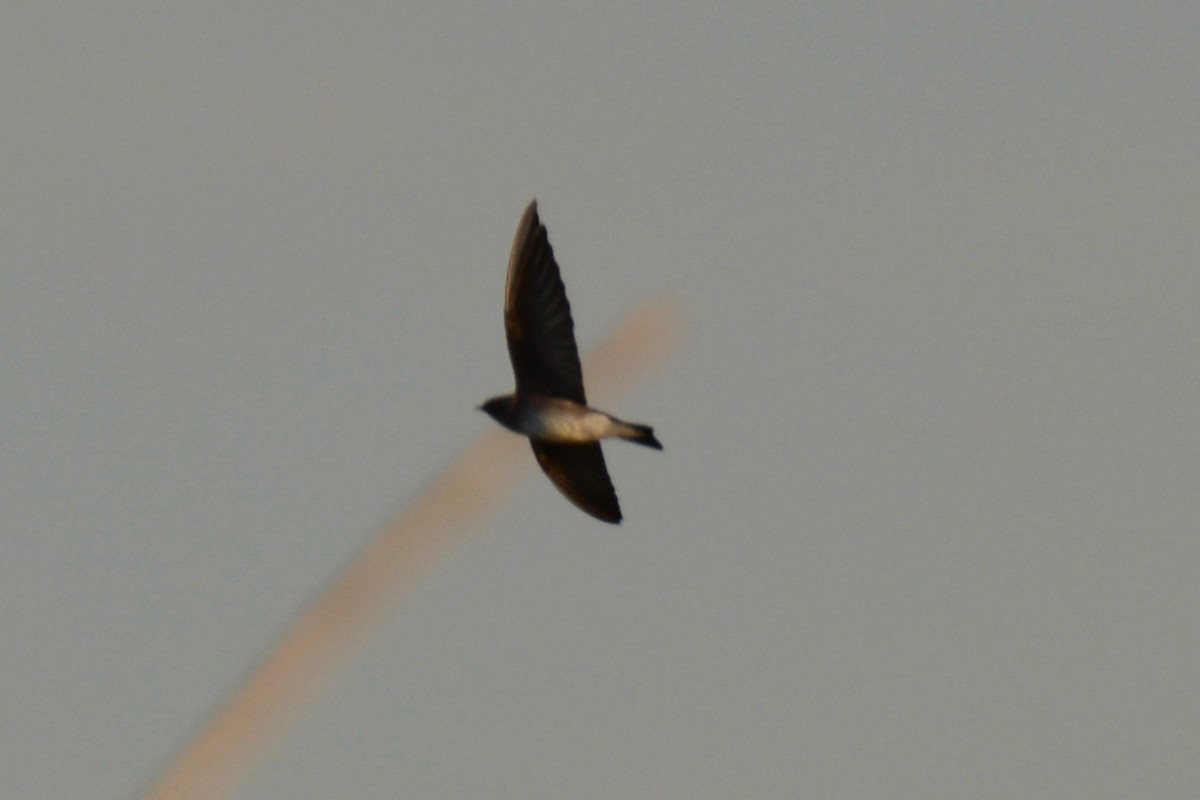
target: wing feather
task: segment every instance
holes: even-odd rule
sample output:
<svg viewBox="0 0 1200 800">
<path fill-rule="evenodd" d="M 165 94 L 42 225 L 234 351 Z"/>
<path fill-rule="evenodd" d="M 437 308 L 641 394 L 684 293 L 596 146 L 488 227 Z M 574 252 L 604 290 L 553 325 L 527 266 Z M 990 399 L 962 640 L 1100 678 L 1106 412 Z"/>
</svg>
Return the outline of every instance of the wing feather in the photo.
<svg viewBox="0 0 1200 800">
<path fill-rule="evenodd" d="M 622 517 L 617 497 L 606 467 L 599 443 L 585 444 L 562 444 L 536 440 L 531 440 L 532 449 L 540 467 L 565 497 L 586 513 L 606 522 L 619 523 Z"/>
<path fill-rule="evenodd" d="M 586 404 L 581 366 L 573 329 L 573 320 L 558 266 L 545 227 L 540 221 L 535 200 L 530 203 L 520 221 L 511 252 L 506 285 L 505 328 L 518 394 L 540 394 Z"/>
</svg>

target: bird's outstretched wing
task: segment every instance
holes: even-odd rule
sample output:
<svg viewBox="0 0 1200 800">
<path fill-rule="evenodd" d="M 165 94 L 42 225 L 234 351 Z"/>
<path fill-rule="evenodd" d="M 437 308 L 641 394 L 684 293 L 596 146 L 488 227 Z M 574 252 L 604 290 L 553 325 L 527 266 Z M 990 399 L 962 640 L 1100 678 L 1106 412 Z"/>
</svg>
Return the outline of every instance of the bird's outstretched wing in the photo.
<svg viewBox="0 0 1200 800">
<path fill-rule="evenodd" d="M 505 322 L 507 341 L 519 395 L 538 394 L 570 400 L 580 404 L 586 404 L 581 367 L 573 329 L 573 322 L 565 291 L 545 227 L 540 221 L 535 200 L 530 203 L 520 221 L 511 252 L 506 285 Z"/>
<path fill-rule="evenodd" d="M 539 465 L 563 495 L 583 511 L 596 518 L 609 523 L 620 523 L 622 516 L 617 497 L 606 468 L 599 443 L 583 444 L 562 444 L 536 440 L 531 440 L 532 448 Z"/>
</svg>

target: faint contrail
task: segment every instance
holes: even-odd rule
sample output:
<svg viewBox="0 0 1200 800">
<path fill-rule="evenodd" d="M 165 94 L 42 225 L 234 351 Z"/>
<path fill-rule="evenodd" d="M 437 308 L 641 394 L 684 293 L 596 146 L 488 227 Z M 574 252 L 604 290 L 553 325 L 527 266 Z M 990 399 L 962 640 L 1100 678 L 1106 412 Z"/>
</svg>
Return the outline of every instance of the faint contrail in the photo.
<svg viewBox="0 0 1200 800">
<path fill-rule="evenodd" d="M 225 796 L 273 746 L 339 660 L 347 657 L 353 644 L 368 629 L 407 576 L 426 564 L 432 550 L 495 504 L 511 484 L 518 459 L 532 462 L 523 439 L 498 431 L 486 435 L 435 481 L 434 485 L 394 519 L 293 625 L 238 691 L 207 722 L 163 772 L 144 797 L 150 800 L 195 800 Z M 629 316 L 607 341 L 585 360 L 585 372 L 598 397 L 609 395 L 664 356 L 676 327 L 674 314 L 661 304 L 644 306 Z"/>
</svg>

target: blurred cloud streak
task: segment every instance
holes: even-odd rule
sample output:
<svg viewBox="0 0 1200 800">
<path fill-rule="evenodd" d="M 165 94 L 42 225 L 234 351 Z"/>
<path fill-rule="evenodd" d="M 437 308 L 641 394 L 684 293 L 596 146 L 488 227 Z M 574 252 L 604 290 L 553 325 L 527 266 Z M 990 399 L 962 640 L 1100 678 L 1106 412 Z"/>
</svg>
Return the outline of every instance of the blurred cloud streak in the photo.
<svg viewBox="0 0 1200 800">
<path fill-rule="evenodd" d="M 498 429 L 484 436 L 391 523 L 299 618 L 230 700 L 207 721 L 143 796 L 149 800 L 212 798 L 226 796 L 253 767 L 266 756 L 341 660 L 347 658 L 361 635 L 368 631 L 395 593 L 424 568 L 434 550 L 497 504 L 512 486 L 520 458 L 530 460 L 523 441 Z M 613 334 L 585 359 L 585 376 L 594 395 L 610 397 L 661 360 L 670 349 L 678 324 L 676 311 L 660 301 L 643 305 L 628 316 Z"/>
</svg>

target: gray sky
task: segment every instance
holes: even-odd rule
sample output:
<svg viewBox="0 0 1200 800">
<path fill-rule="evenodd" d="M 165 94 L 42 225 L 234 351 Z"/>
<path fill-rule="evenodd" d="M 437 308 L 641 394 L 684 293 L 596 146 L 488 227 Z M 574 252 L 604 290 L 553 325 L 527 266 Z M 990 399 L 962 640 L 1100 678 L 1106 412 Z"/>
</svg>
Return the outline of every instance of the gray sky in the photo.
<svg viewBox="0 0 1200 800">
<path fill-rule="evenodd" d="M 127 797 L 145 784 L 339 568 L 491 423 L 473 406 L 512 385 L 500 320 L 507 249 L 524 203 L 536 195 L 561 264 L 585 351 L 645 297 L 669 297 L 683 312 L 686 331 L 673 359 L 608 410 L 655 426 L 667 449 L 605 448 L 627 521 L 616 530 L 581 515 L 530 467 L 518 491 L 403 600 L 240 795 L 246 797 L 880 797 L 1184 797 L 1200 792 L 1200 525 L 1200 49 L 1200 10 L 1141 4 L 776 4 L 735 13 L 725 4 L 453 5 L 418 8 L 264 3 L 168 5 L 136 2 L 95 6 L 36 3 L 5 11 L 0 31 L 0 416 L 5 558 L 0 559 L 0 797 Z"/>
</svg>

